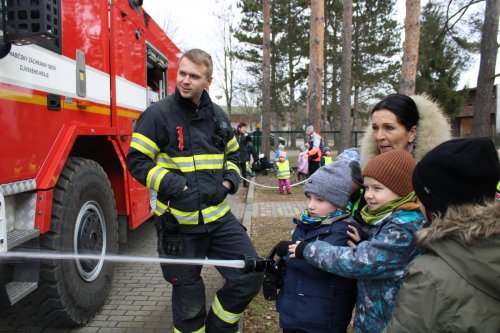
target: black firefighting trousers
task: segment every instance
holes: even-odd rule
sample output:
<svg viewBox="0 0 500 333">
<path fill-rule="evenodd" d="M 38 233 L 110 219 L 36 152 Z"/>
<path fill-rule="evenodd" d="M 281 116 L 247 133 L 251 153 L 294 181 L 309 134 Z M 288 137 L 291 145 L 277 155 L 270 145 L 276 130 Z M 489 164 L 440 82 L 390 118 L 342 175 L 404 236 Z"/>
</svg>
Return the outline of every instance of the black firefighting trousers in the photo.
<svg viewBox="0 0 500 333">
<path fill-rule="evenodd" d="M 263 278 L 263 273 L 243 273 L 241 269 L 222 267 L 216 267 L 219 272 L 225 279 L 225 284 L 217 292 L 207 315 L 204 283 L 200 274 L 202 267 L 198 266 L 163 264 L 161 266 L 165 280 L 173 285 L 172 300 L 172 307 L 175 332 L 182 332 L 233 333 L 238 332 L 238 322 L 243 312 L 254 296 L 259 292 Z M 176 236 L 182 240 L 183 246 L 183 257 L 188 258 L 229 259 L 227 260 L 241 259 L 244 254 L 253 257 L 258 256 L 252 243 L 247 234 L 245 229 L 230 211 L 216 223 L 207 227 L 207 231 L 202 233 L 180 233 Z"/>
</svg>

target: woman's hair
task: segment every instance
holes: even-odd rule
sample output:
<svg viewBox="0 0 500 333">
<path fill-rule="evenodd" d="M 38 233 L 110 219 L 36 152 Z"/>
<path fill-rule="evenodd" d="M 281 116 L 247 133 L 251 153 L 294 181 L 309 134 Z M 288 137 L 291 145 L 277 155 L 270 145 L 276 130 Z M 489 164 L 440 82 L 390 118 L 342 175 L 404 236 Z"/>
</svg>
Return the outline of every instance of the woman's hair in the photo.
<svg viewBox="0 0 500 333">
<path fill-rule="evenodd" d="M 395 93 L 387 96 L 375 105 L 372 110 L 371 114 L 373 115 L 374 112 L 385 109 L 390 111 L 394 113 L 399 123 L 400 123 L 409 131 L 412 127 L 417 125 L 419 121 L 419 113 L 416 105 L 413 99 L 406 95 Z"/>
</svg>

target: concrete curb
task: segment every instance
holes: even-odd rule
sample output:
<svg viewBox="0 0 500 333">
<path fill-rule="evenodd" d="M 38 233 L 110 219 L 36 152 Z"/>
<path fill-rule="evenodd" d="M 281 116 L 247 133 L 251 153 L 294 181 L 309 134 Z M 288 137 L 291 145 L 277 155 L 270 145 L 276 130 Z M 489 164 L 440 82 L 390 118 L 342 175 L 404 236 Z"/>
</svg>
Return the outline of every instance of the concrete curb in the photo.
<svg viewBox="0 0 500 333">
<path fill-rule="evenodd" d="M 245 204 L 245 208 L 243 214 L 242 222 L 243 226 L 247 229 L 247 232 L 250 237 L 251 233 L 251 226 L 253 211 L 254 184 L 255 178 L 256 177 L 252 177 L 248 188 L 247 196 Z"/>
</svg>

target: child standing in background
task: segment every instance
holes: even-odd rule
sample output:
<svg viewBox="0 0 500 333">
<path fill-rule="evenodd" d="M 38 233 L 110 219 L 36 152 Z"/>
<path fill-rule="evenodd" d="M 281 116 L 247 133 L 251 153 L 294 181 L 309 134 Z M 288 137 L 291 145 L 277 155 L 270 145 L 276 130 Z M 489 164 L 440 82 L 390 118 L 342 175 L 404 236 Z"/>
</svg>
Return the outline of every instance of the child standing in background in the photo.
<svg viewBox="0 0 500 333">
<path fill-rule="evenodd" d="M 324 166 L 329 164 L 333 162 L 333 158 L 331 153 L 331 149 L 328 147 L 324 147 L 323 152 L 323 156 L 321 157 L 320 166 Z"/>
<path fill-rule="evenodd" d="M 308 159 L 307 148 L 309 148 L 305 145 L 300 146 L 300 152 L 298 157 L 297 172 L 297 181 L 299 182 L 304 180 L 307 179 L 309 171 L 308 164 Z"/>
<path fill-rule="evenodd" d="M 276 163 L 278 180 L 279 180 L 279 190 L 280 194 L 284 194 L 284 189 L 286 186 L 287 194 L 291 194 L 290 173 L 290 167 L 289 162 L 286 158 L 286 153 L 283 149 L 279 154 L 279 155 L 278 159 Z"/>
</svg>

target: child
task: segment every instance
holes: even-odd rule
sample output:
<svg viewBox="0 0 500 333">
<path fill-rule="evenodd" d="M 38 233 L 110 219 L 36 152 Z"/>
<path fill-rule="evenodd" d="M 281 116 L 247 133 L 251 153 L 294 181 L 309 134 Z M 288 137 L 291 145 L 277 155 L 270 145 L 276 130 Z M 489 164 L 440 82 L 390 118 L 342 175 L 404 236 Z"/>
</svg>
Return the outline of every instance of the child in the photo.
<svg viewBox="0 0 500 333">
<path fill-rule="evenodd" d="M 306 145 L 302 145 L 300 148 L 301 153 L 300 151 L 298 158 L 297 171 L 297 181 L 299 182 L 304 180 L 307 179 L 309 171 L 308 164 L 308 155 L 307 149 L 308 147 Z"/>
<path fill-rule="evenodd" d="M 324 147 L 323 151 L 323 155 L 321 158 L 320 162 L 320 166 L 324 166 L 333 162 L 333 158 L 331 153 L 331 149 L 328 147 Z"/>
<path fill-rule="evenodd" d="M 286 264 L 285 278 L 277 299 L 277 309 L 280 315 L 280 326 L 284 332 L 345 333 L 350 322 L 356 295 L 356 281 L 332 274 L 312 266 L 303 259 L 291 260 L 285 258 Z M 305 182 L 304 191 L 307 198 L 307 208 L 302 214 L 300 219 L 294 219 L 296 227 L 292 235 L 292 242 L 301 241 L 305 244 L 319 239 L 327 244 L 347 247 L 348 235 L 348 226 L 359 227 L 344 210 L 350 196 L 351 178 L 349 166 L 345 161 L 339 161 L 319 169 Z M 288 252 L 288 245 L 293 243 L 289 241 L 282 241 L 277 245 L 278 255 L 286 256 Z"/>
<path fill-rule="evenodd" d="M 280 152 L 284 151 L 285 150 L 285 146 L 284 145 L 280 143 L 278 146 L 278 148 L 275 152 L 275 156 L 274 161 L 277 162 L 279 158 Z"/>
<path fill-rule="evenodd" d="M 500 284 L 499 280 L 500 264 L 499 258 L 500 248 L 500 203 L 494 199 L 497 183 L 500 178 L 500 166 L 493 142 L 487 138 L 466 138 L 447 141 L 429 151 L 416 166 L 413 176 L 413 186 L 428 220 L 416 236 L 417 243 L 424 251 L 409 266 L 397 299 L 392 318 L 384 332 L 500 332 Z"/>
<path fill-rule="evenodd" d="M 290 177 L 290 167 L 289 162 L 286 158 L 286 153 L 283 149 L 279 155 L 277 163 L 276 161 L 277 174 L 279 182 L 279 190 L 280 194 L 284 194 L 284 188 L 286 187 L 287 194 L 292 194 L 291 190 Z"/>
<path fill-rule="evenodd" d="M 414 240 L 415 233 L 423 223 L 424 217 L 420 211 L 412 185 L 412 174 L 415 167 L 415 160 L 408 152 L 401 150 L 393 150 L 376 156 L 370 160 L 363 171 L 366 205 L 361 212 L 364 221 L 370 225 L 370 238 L 356 245 L 351 242 L 349 247 L 334 246 L 320 240 L 310 243 L 302 242 L 290 246 L 291 258 L 305 258 L 308 263 L 334 274 L 357 279 L 357 296 L 354 332 L 380 332 L 387 324 L 390 318 L 398 290 L 401 284 L 404 271 L 408 264 L 418 253 Z M 356 241 L 360 240 L 357 229 L 350 228 L 349 235 Z"/>
</svg>

